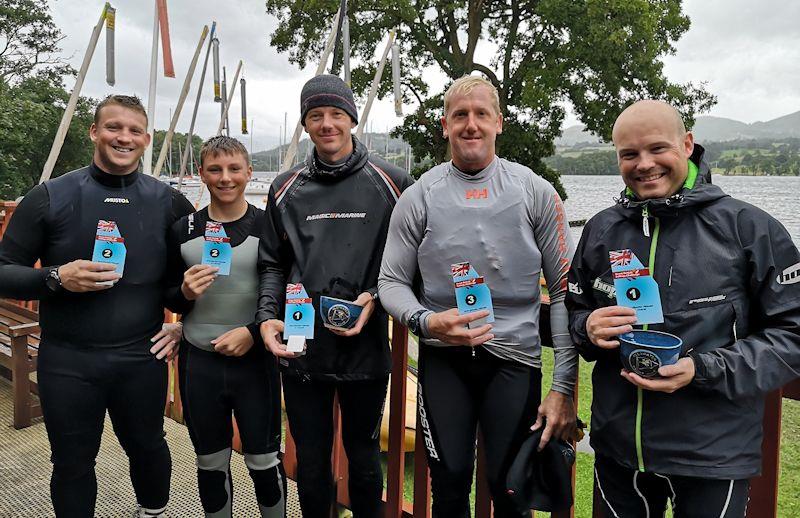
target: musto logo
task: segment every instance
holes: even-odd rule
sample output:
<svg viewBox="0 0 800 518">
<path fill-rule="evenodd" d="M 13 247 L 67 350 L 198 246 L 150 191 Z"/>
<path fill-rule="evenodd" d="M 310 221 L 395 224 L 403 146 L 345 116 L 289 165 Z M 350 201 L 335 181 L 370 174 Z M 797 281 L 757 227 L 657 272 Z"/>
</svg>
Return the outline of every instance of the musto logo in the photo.
<svg viewBox="0 0 800 518">
<path fill-rule="evenodd" d="M 643 377 L 652 377 L 657 375 L 661 363 L 657 355 L 647 350 L 638 349 L 631 353 L 628 358 L 629 363 L 633 371 Z"/>
<path fill-rule="evenodd" d="M 338 327 L 343 327 L 349 322 L 350 318 L 350 311 L 348 307 L 342 304 L 334 304 L 328 311 L 328 320 L 333 326 Z"/>
</svg>

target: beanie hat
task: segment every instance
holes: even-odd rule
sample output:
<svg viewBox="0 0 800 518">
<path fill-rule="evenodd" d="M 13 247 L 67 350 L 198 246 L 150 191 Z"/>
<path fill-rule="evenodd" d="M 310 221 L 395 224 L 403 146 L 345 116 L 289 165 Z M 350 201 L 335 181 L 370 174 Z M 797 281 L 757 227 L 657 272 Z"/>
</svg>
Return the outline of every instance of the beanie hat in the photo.
<svg viewBox="0 0 800 518">
<path fill-rule="evenodd" d="M 305 127 L 305 119 L 307 114 L 311 109 L 319 107 L 328 106 L 339 108 L 348 114 L 355 123 L 358 123 L 358 115 L 352 91 L 342 79 L 334 75 L 318 75 L 309 80 L 303 87 L 301 94 L 301 122 Z"/>
</svg>

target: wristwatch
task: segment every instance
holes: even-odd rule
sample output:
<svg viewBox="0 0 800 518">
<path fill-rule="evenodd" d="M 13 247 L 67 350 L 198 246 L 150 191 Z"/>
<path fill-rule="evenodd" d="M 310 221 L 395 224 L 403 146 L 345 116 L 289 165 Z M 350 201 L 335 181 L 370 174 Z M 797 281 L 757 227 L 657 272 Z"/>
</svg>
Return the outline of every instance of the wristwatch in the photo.
<svg viewBox="0 0 800 518">
<path fill-rule="evenodd" d="M 428 310 L 422 309 L 414 313 L 409 319 L 407 326 L 410 332 L 419 337 L 421 324 L 420 323 L 420 317 Z"/>
<path fill-rule="evenodd" d="M 56 293 L 60 292 L 63 288 L 62 282 L 58 272 L 59 266 L 52 266 L 48 271 L 45 279 L 45 283 L 48 288 L 52 293 Z"/>
</svg>

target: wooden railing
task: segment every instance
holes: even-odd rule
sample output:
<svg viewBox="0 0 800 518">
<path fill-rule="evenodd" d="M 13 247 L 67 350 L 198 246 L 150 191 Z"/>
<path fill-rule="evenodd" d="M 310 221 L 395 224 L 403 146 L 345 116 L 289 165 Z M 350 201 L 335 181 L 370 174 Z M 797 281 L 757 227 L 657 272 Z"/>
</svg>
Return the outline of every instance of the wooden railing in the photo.
<svg viewBox="0 0 800 518">
<path fill-rule="evenodd" d="M 430 481 L 420 427 L 415 432 L 413 501 L 406 501 L 403 494 L 405 466 L 404 439 L 406 420 L 406 398 L 408 359 L 408 333 L 405 327 L 395 322 L 392 331 L 392 354 L 393 364 L 390 391 L 389 443 L 387 469 L 387 488 L 384 496 L 386 518 L 416 517 L 430 518 L 430 504 L 431 496 Z M 748 518 L 775 518 L 777 513 L 778 479 L 780 454 L 781 410 L 783 397 L 800 401 L 800 380 L 796 380 L 781 389 L 769 393 L 766 397 L 763 425 L 764 435 L 762 446 L 762 475 L 751 480 L 750 502 L 748 506 Z M 347 487 L 347 460 L 342 443 L 338 407 L 334 412 L 336 421 L 332 461 L 337 503 L 349 506 Z M 491 516 L 491 507 L 482 448 L 479 440 L 475 513 L 476 518 L 487 518 Z M 164 414 L 182 422 L 182 408 L 177 380 L 177 360 L 173 360 L 170 370 L 170 390 Z M 284 465 L 289 476 L 296 478 L 296 456 L 291 432 L 287 427 L 285 435 Z M 0 207 L 0 240 L 17 205 L 13 202 L 1 202 Z M 596 493 L 594 494 L 593 517 L 603 517 Z M 566 512 L 553 514 L 554 518 L 574 517 L 574 508 Z M 173 321 L 175 316 L 166 312 L 165 321 Z M 19 303 L 30 308 L 30 302 Z M 573 488 L 575 474 L 573 468 Z"/>
</svg>

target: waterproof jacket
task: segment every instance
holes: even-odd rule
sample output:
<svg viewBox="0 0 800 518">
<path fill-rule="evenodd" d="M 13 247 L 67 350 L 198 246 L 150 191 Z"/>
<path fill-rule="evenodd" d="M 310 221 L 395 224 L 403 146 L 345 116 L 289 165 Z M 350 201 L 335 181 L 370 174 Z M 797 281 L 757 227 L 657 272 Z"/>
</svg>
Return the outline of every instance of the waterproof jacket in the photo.
<svg viewBox="0 0 800 518">
<path fill-rule="evenodd" d="M 799 376 L 800 368 L 800 254 L 783 226 L 763 210 L 729 196 L 709 182 L 701 148 L 697 145 L 686 183 L 678 193 L 667 199 L 638 200 L 626 189 L 616 205 L 597 214 L 586 224 L 572 264 L 566 301 L 570 316 L 570 331 L 582 356 L 594 361 L 591 443 L 597 454 L 606 455 L 631 468 L 659 473 L 719 479 L 749 478 L 760 473 L 764 394 Z M 682 355 L 693 357 L 697 373 L 690 384 L 670 394 L 639 389 L 620 376 L 621 363 L 618 349 L 608 350 L 592 345 L 586 334 L 586 320 L 593 309 L 616 304 L 608 251 L 630 248 L 653 275 L 659 286 L 665 322 L 647 327 L 677 335 L 683 339 Z"/>
<path fill-rule="evenodd" d="M 343 164 L 331 167 L 321 163 L 314 153 L 303 163 L 277 177 L 270 188 L 259 249 L 259 304 L 255 322 L 260 323 L 269 319 L 284 320 L 286 283 L 302 283 L 312 300 L 315 311 L 314 338 L 308 341 L 306 354 L 298 358 L 280 361 L 284 374 L 333 380 L 375 379 L 387 376 L 392 369 L 388 341 L 388 316 L 379 303 L 361 333 L 352 337 L 338 336 L 323 326 L 319 313 L 319 297 L 323 295 L 352 301 L 363 292 L 377 293 L 377 281 L 391 213 L 400 195 L 414 181 L 404 171 L 368 153 L 364 145 L 354 138 L 354 151 Z"/>
</svg>

